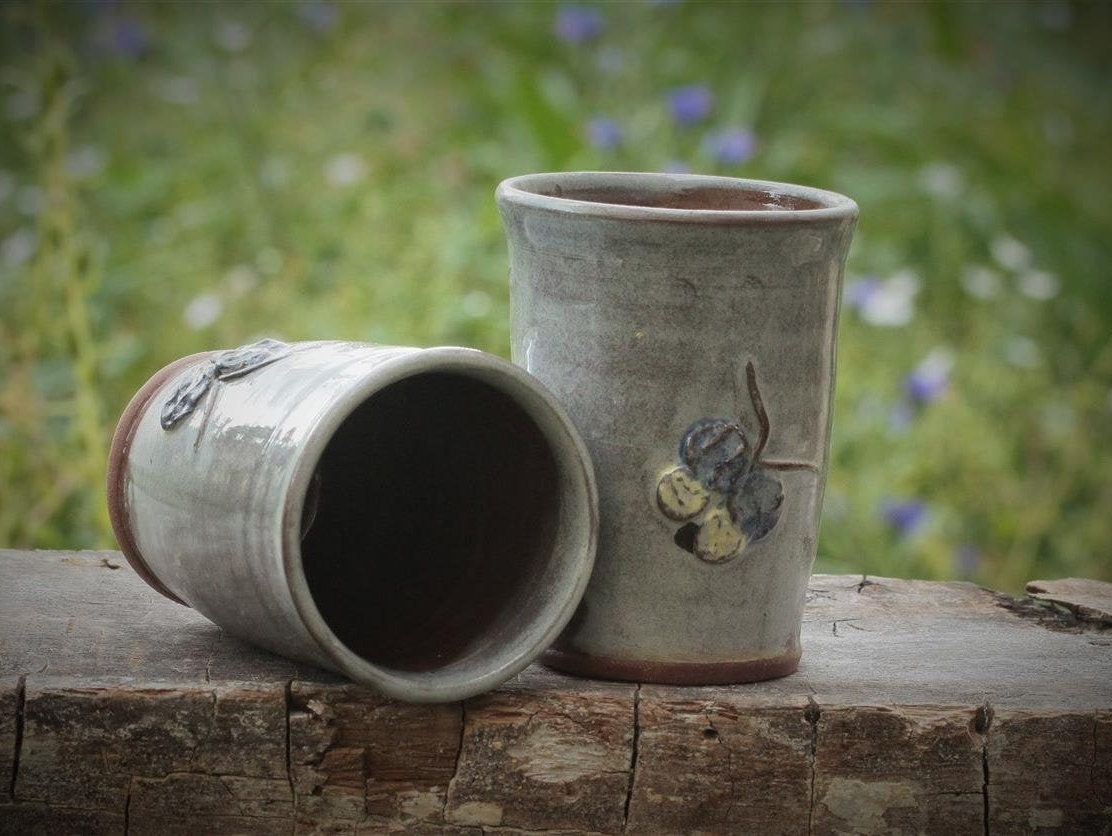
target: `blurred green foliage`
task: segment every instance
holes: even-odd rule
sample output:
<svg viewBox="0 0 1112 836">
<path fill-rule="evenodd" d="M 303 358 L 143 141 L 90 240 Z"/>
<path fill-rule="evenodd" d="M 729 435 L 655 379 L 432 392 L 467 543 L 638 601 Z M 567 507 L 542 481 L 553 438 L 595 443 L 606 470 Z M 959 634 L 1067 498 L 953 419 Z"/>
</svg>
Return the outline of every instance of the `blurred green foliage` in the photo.
<svg viewBox="0 0 1112 836">
<path fill-rule="evenodd" d="M 491 191 L 499 180 L 522 172 L 561 169 L 690 170 L 806 183 L 848 193 L 862 206 L 842 321 L 832 462 L 818 569 L 973 580 L 1013 590 L 1035 576 L 1112 576 L 1112 349 L 1109 5 L 819 2 L 782 4 L 627 3 L 597 6 L 273 3 L 254 4 L 10 3 L 0 11 L 0 544 L 18 547 L 110 546 L 102 484 L 110 429 L 129 397 L 154 370 L 180 355 L 269 335 L 285 339 L 340 338 L 407 344 L 463 343 L 506 355 L 508 348 L 507 258 Z M 672 92 L 695 85 L 706 113 L 680 113 Z"/>
</svg>

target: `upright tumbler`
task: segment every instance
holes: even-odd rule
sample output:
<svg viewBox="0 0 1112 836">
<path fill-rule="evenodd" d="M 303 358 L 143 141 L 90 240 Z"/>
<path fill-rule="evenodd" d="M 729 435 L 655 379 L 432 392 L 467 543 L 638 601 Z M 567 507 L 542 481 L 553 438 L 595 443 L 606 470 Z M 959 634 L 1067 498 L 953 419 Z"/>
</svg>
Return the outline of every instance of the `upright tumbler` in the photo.
<svg viewBox="0 0 1112 836">
<path fill-rule="evenodd" d="M 594 573 L 576 615 L 543 660 L 551 666 L 581 675 L 680 684 L 733 683 L 778 677 L 794 672 L 800 659 L 800 628 L 807 583 L 814 560 L 829 447 L 837 323 L 843 267 L 857 217 L 857 204 L 840 194 L 788 184 L 693 175 L 580 172 L 521 176 L 501 183 L 496 194 L 510 244 L 513 359 L 545 384 L 566 407 L 593 457 L 600 491 L 600 540 Z"/>
</svg>

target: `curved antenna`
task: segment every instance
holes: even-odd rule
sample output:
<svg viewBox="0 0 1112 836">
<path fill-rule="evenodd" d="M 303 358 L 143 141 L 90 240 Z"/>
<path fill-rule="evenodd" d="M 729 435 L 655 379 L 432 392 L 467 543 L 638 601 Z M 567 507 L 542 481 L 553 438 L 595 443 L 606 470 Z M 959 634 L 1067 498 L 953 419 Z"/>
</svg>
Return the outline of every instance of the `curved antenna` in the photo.
<svg viewBox="0 0 1112 836">
<path fill-rule="evenodd" d="M 770 422 L 759 391 L 754 363 L 750 359 L 746 365 L 746 372 L 748 392 L 759 424 L 760 432 L 758 440 L 753 453 L 752 460 L 754 464 L 759 461 L 770 435 Z"/>
</svg>

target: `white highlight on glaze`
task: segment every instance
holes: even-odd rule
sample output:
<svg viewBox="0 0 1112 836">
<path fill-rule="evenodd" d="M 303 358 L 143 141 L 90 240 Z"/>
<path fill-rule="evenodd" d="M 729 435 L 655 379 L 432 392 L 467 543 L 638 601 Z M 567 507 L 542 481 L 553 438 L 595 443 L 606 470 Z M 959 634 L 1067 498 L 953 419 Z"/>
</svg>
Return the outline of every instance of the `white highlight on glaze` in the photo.
<svg viewBox="0 0 1112 836">
<path fill-rule="evenodd" d="M 536 370 L 533 361 L 533 352 L 536 341 L 536 335 L 534 330 L 530 330 L 525 338 L 524 359 L 524 367 L 528 372 L 532 373 Z"/>
</svg>

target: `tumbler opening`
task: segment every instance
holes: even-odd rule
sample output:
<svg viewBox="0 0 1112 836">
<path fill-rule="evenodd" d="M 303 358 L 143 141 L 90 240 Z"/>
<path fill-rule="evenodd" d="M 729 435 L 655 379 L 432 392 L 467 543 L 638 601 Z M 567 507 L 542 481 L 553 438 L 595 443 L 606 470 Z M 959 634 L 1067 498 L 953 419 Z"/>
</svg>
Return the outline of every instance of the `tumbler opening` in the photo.
<svg viewBox="0 0 1112 836">
<path fill-rule="evenodd" d="M 612 219 L 711 224 L 788 224 L 851 220 L 857 216 L 857 205 L 845 196 L 821 189 L 785 183 L 706 175 L 633 172 L 581 172 L 528 174 L 504 180 L 498 187 L 495 197 L 505 213 L 508 207 L 529 207 L 550 212 Z"/>
<path fill-rule="evenodd" d="M 694 186 L 677 184 L 672 190 L 651 191 L 616 183 L 599 187 L 577 187 L 565 188 L 558 185 L 553 188 L 536 192 L 544 196 L 601 204 L 669 209 L 724 211 L 802 211 L 823 208 L 824 204 L 796 195 L 778 193 L 770 190 L 749 188 L 741 185 L 727 186 Z"/>
<path fill-rule="evenodd" d="M 304 508 L 313 507 L 312 518 L 304 517 L 301 559 L 310 594 L 326 625 L 349 650 L 373 665 L 403 673 L 433 671 L 452 665 L 488 664 L 531 627 L 544 606 L 561 519 L 561 483 L 558 461 L 541 428 L 513 397 L 485 381 L 455 371 L 433 371 L 406 377 L 373 393 L 345 419 L 324 447 Z"/>
</svg>

